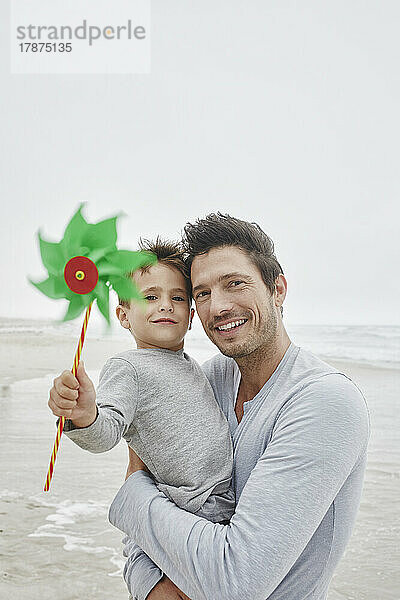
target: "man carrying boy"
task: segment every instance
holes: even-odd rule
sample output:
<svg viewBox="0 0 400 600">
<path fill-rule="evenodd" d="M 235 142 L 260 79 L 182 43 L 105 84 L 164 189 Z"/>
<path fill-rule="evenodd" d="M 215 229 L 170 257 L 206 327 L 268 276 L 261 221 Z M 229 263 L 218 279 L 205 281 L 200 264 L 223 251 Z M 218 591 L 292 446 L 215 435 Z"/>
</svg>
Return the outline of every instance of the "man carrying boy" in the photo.
<svg viewBox="0 0 400 600">
<path fill-rule="evenodd" d="M 358 389 L 348 378 L 314 356 L 291 343 L 282 322 L 282 307 L 286 293 L 286 282 L 275 256 L 272 242 L 258 226 L 226 215 L 216 214 L 186 225 L 184 240 L 191 264 L 191 277 L 196 307 L 205 332 L 221 353 L 202 366 L 231 428 L 234 447 L 233 479 L 237 504 L 235 512 L 228 525 L 216 524 L 180 509 L 159 490 L 139 459 L 133 460 L 129 468 L 132 473 L 118 493 L 110 509 L 109 520 L 126 534 L 128 560 L 124 578 L 140 600 L 177 600 L 183 597 L 182 590 L 193 600 L 324 600 L 335 568 L 349 539 L 360 500 L 369 434 L 369 418 L 364 399 Z M 142 582 L 149 579 L 150 573 L 157 583 L 145 597 Z"/>
</svg>

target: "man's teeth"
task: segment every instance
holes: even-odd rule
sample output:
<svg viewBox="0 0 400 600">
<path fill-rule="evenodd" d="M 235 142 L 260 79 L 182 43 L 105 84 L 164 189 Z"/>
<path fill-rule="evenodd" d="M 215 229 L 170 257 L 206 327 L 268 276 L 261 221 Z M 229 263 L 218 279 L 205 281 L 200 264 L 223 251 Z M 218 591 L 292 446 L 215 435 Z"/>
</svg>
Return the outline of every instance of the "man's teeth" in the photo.
<svg viewBox="0 0 400 600">
<path fill-rule="evenodd" d="M 217 327 L 218 330 L 221 331 L 226 331 L 239 326 L 243 324 L 247 321 L 244 319 L 241 320 L 233 322 L 223 325 Z"/>
</svg>

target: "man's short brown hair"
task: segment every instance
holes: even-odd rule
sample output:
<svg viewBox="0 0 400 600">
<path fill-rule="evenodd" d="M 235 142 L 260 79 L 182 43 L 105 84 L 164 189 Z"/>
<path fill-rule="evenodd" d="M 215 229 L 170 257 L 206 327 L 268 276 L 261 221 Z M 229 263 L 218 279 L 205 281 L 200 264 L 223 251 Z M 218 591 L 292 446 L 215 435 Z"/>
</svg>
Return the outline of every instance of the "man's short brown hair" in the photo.
<svg viewBox="0 0 400 600">
<path fill-rule="evenodd" d="M 189 302 L 190 303 L 192 295 L 192 289 L 187 262 L 182 246 L 179 242 L 164 240 L 158 236 L 155 240 L 144 239 L 140 238 L 138 250 L 154 254 L 156 257 L 158 263 L 177 269 L 183 276 L 185 280 L 185 284 Z M 119 304 L 123 306 L 129 306 L 130 302 L 119 298 Z M 151 265 L 150 265 L 139 268 L 142 273 L 148 271 Z"/>
<path fill-rule="evenodd" d="M 184 229 L 182 244 L 187 254 L 187 261 L 189 270 L 193 260 L 197 256 L 206 253 L 214 248 L 230 246 L 235 246 L 246 252 L 253 265 L 257 267 L 266 286 L 273 295 L 275 288 L 275 283 L 278 276 L 283 274 L 283 270 L 276 257 L 272 239 L 255 223 L 244 221 L 219 212 L 210 214 L 202 219 L 197 219 L 195 223 L 187 223 Z"/>
</svg>

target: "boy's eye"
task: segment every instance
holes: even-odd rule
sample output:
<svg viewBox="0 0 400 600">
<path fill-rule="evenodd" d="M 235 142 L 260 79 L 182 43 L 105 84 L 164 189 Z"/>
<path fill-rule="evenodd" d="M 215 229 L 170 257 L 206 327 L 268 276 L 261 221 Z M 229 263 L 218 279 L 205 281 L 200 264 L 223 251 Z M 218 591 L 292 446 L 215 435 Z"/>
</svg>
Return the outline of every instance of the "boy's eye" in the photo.
<svg viewBox="0 0 400 600">
<path fill-rule="evenodd" d="M 151 300 L 155 300 L 158 298 L 154 295 L 149 295 L 145 296 L 145 299 L 151 301 Z"/>
<path fill-rule="evenodd" d="M 180 296 L 176 296 L 172 297 L 172 300 L 177 301 L 185 301 L 185 298 L 184 298 Z"/>
</svg>

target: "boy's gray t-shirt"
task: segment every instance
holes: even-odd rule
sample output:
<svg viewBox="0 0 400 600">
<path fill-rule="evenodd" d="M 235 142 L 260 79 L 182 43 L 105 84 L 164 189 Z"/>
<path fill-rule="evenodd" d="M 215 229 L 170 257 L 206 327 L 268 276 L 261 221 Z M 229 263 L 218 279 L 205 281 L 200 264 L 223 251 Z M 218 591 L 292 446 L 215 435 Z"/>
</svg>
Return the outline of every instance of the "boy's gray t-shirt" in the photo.
<svg viewBox="0 0 400 600">
<path fill-rule="evenodd" d="M 187 355 L 183 350 L 175 351 L 163 349 L 140 349 L 127 351 L 110 358 L 101 371 L 97 394 L 98 417 L 90 427 L 80 429 L 75 428 L 70 421 L 66 421 L 64 430 L 67 436 L 83 448 L 92 452 L 104 452 L 114 447 L 123 437 L 148 467 L 159 487 L 175 504 L 193 513 L 198 513 L 215 522 L 228 520 L 234 511 L 234 495 L 230 486 L 233 461 L 233 452 L 229 426 L 216 401 L 210 384 L 197 362 Z"/>
</svg>

